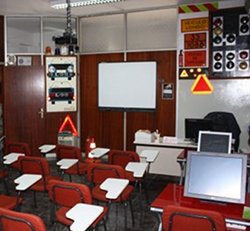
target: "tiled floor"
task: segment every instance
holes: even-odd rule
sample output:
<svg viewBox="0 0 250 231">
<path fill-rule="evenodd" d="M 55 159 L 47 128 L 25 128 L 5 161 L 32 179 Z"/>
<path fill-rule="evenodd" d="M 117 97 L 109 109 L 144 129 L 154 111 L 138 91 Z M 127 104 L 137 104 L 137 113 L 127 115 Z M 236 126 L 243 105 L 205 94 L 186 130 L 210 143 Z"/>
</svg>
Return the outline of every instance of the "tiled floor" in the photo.
<svg viewBox="0 0 250 231">
<path fill-rule="evenodd" d="M 151 212 L 149 208 L 150 204 L 167 184 L 167 183 L 171 181 L 178 182 L 178 179 L 165 176 L 155 175 L 147 175 L 145 182 L 146 182 L 147 190 L 149 199 L 149 203 L 146 202 L 145 197 L 145 193 L 139 193 L 137 189 L 135 193 L 134 193 L 132 202 L 135 219 L 135 224 L 133 227 L 131 220 L 130 211 L 128 208 L 127 213 L 128 220 L 127 223 L 127 228 L 125 228 L 124 217 L 124 208 L 120 205 L 112 205 L 109 212 L 109 217 L 107 223 L 107 227 L 108 231 L 126 230 L 133 231 L 156 231 L 158 228 L 158 219 L 155 213 Z M 51 225 L 49 221 L 49 217 L 50 203 L 47 193 L 37 193 L 37 200 L 38 204 L 37 208 L 34 208 L 33 201 L 33 194 L 28 191 L 21 194 L 24 200 L 21 210 L 23 212 L 32 213 L 37 215 L 41 217 L 44 221 L 48 230 L 64 231 L 68 230 L 66 227 L 59 224 L 55 225 Z M 16 195 L 15 186 L 12 180 L 9 180 L 8 185 L 11 195 Z M 50 162 L 52 169 L 53 174 L 57 174 L 54 161 Z M 80 182 L 82 181 L 78 176 L 73 177 L 73 181 Z M 104 230 L 103 226 L 100 226 L 98 230 Z M 15 178 L 15 173 L 12 173 L 11 178 Z M 67 176 L 65 176 L 64 180 L 68 180 Z M 3 191 L 2 185 L 0 187 L 1 191 Z M 84 182 L 87 184 L 89 182 Z"/>
</svg>

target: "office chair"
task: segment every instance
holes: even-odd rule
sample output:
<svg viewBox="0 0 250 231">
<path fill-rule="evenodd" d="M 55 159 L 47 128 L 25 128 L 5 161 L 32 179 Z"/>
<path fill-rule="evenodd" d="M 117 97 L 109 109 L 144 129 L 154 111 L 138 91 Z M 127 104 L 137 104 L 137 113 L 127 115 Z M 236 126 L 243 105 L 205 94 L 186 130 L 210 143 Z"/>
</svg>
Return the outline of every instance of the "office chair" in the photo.
<svg viewBox="0 0 250 231">
<path fill-rule="evenodd" d="M 110 199 L 106 198 L 106 195 L 107 191 L 101 190 L 100 185 L 108 178 L 117 178 L 126 179 L 125 170 L 121 167 L 122 166 L 106 164 L 94 163 L 90 165 L 89 165 L 88 169 L 87 178 L 93 185 L 92 191 L 92 195 L 95 200 L 107 203 L 109 207 L 111 203 L 120 203 L 124 205 L 125 211 L 125 228 L 127 224 L 127 219 L 126 208 L 130 205 L 131 216 L 132 220 L 132 224 L 134 225 L 134 217 L 132 205 L 131 200 L 131 196 L 133 192 L 134 188 L 133 186 L 129 185 L 125 188 L 118 198 L 114 199 Z"/>
<path fill-rule="evenodd" d="M 38 174 L 42 175 L 42 179 L 40 180 L 29 188 L 28 190 L 32 190 L 33 192 L 34 205 L 36 208 L 37 203 L 36 202 L 36 192 L 40 191 L 41 192 L 46 192 L 48 188 L 48 182 L 53 179 L 61 180 L 61 178 L 57 176 L 52 176 L 50 172 L 49 164 L 47 159 L 43 157 L 19 156 L 18 160 L 20 165 L 20 172 L 23 174 Z"/>
<path fill-rule="evenodd" d="M 163 231 L 178 231 L 182 230 L 189 231 L 227 231 L 224 217 L 220 213 L 212 211 L 189 208 L 173 205 L 169 205 L 164 208 L 162 218 Z"/>
<path fill-rule="evenodd" d="M 118 165 L 125 169 L 126 165 L 130 162 L 140 162 L 140 158 L 138 154 L 136 152 L 132 151 L 114 150 L 110 150 L 108 153 L 108 163 L 111 164 Z M 133 173 L 125 170 L 126 178 L 129 179 L 130 182 L 136 182 L 136 180 L 133 175 Z"/>
<path fill-rule="evenodd" d="M 80 175 L 80 176 L 84 175 L 87 171 L 87 164 L 83 162 L 81 153 L 80 148 L 74 146 L 60 145 L 58 144 L 56 147 L 56 153 L 57 161 L 58 161 L 65 158 L 70 159 L 78 159 L 78 162 L 67 170 L 64 170 L 64 174 L 70 175 L 69 176 L 70 181 L 72 181 L 71 175 Z"/>
<path fill-rule="evenodd" d="M 230 132 L 232 133 L 232 137 L 235 139 L 235 143 L 233 144 L 234 150 L 236 153 L 238 150 L 240 142 L 240 138 L 241 130 L 234 115 L 232 113 L 228 112 L 223 112 L 217 111 L 215 112 L 210 112 L 203 118 L 212 120 L 213 124 L 212 129 L 213 131 Z"/>
<path fill-rule="evenodd" d="M 0 194 L 0 208 L 13 209 L 15 209 L 20 208 L 21 202 L 22 204 L 23 199 L 19 197 L 17 202 L 17 197 L 15 196 L 10 196 L 2 194 Z"/>
<path fill-rule="evenodd" d="M 92 196 L 89 187 L 83 184 L 75 183 L 71 182 L 67 182 L 56 180 L 51 180 L 49 183 L 49 195 L 51 202 L 51 222 L 54 223 L 55 221 L 60 223 L 69 227 L 72 223 L 72 220 L 67 218 L 66 214 L 72 207 L 78 203 L 92 204 Z M 108 211 L 107 207 L 104 207 L 104 211 L 102 213 L 97 219 L 91 226 L 94 229 L 99 223 L 101 221 L 103 222 L 105 231 L 107 231 L 105 222 L 104 218 Z"/>
<path fill-rule="evenodd" d="M 42 219 L 39 217 L 35 215 L 21 212 L 14 211 L 7 209 L 1 208 L 0 206 L 0 223 L 1 231 L 14 231 L 18 230 L 25 231 L 46 231 L 46 228 L 44 223 Z"/>
<path fill-rule="evenodd" d="M 31 153 L 30 148 L 28 144 L 23 142 L 10 141 L 6 141 L 5 146 L 5 155 L 9 154 L 10 153 L 21 153 L 26 155 L 27 156 L 31 156 Z M 10 165 L 13 169 L 20 171 L 20 167 L 18 161 L 15 162 Z"/>
</svg>

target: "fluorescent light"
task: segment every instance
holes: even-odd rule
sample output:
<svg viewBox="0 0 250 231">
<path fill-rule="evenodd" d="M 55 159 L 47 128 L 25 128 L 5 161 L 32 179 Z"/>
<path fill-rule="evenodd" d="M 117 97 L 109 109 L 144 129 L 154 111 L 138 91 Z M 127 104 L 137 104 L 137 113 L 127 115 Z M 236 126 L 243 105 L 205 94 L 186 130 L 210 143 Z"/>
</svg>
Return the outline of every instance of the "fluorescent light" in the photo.
<svg viewBox="0 0 250 231">
<path fill-rule="evenodd" d="M 71 7 L 80 7 L 84 6 L 93 5 L 109 3 L 119 2 L 120 1 L 125 1 L 123 0 L 76 0 L 74 1 L 72 0 L 71 4 L 70 2 Z M 55 0 L 51 0 L 51 7 L 57 9 L 63 9 L 67 8 L 67 3 L 61 1 Z"/>
</svg>

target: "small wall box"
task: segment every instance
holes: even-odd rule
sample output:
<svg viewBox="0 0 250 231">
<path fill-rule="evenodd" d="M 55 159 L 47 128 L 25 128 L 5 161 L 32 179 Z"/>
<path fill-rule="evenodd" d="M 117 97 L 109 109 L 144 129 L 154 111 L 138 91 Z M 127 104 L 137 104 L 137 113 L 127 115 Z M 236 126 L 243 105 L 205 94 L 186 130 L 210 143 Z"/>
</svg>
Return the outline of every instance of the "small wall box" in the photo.
<svg viewBox="0 0 250 231">
<path fill-rule="evenodd" d="M 135 142 L 143 142 L 150 143 L 154 141 L 154 135 L 152 133 L 145 131 L 140 130 L 136 132 L 135 135 Z"/>
<path fill-rule="evenodd" d="M 71 132 L 59 132 L 58 135 L 58 144 L 73 146 L 78 146 L 78 137 L 73 135 Z"/>
</svg>

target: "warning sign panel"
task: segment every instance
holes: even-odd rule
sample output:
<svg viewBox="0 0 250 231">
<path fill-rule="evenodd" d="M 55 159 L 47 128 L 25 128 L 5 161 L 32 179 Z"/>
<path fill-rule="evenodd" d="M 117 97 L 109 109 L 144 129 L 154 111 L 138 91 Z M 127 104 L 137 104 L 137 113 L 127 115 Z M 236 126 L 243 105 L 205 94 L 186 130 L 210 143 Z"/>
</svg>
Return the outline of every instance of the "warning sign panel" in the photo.
<svg viewBox="0 0 250 231">
<path fill-rule="evenodd" d="M 199 74 L 195 81 L 191 89 L 192 93 L 195 94 L 210 94 L 212 93 L 214 88 L 213 87 L 212 85 L 205 74 L 201 74 L 200 76 Z"/>
<path fill-rule="evenodd" d="M 207 62 L 206 61 L 206 50 L 201 50 L 203 51 L 185 51 L 184 56 L 184 63 L 185 67 L 201 67 L 206 66 Z"/>
<path fill-rule="evenodd" d="M 186 50 L 189 49 L 205 49 L 207 46 L 207 36 L 205 32 L 203 33 L 196 33 L 188 34 L 184 34 L 184 47 Z"/>
<path fill-rule="evenodd" d="M 208 17 L 202 17 L 204 18 L 199 18 L 185 19 L 181 20 L 181 32 L 189 32 L 204 31 L 208 31 L 209 26 L 208 28 L 209 22 Z"/>
</svg>

